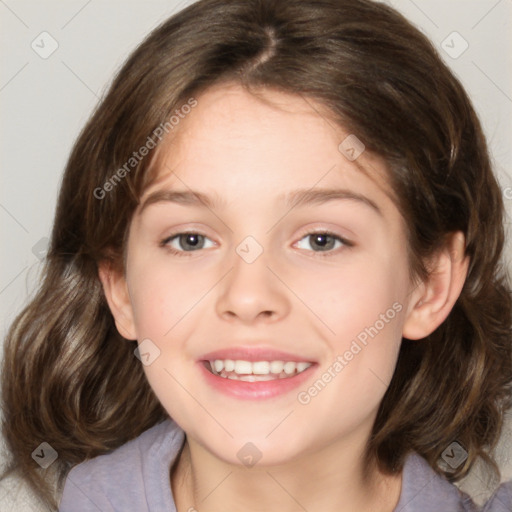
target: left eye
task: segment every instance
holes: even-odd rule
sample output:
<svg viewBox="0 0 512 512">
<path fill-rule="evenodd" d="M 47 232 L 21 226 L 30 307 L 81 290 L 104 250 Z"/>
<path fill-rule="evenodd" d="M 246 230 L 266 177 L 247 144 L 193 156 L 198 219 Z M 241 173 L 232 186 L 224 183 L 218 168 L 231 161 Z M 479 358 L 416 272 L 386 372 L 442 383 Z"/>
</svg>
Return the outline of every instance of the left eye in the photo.
<svg viewBox="0 0 512 512">
<path fill-rule="evenodd" d="M 339 242 L 340 246 L 347 245 L 349 247 L 350 243 L 342 238 L 336 235 L 331 233 L 322 232 L 310 233 L 305 236 L 298 242 L 300 244 L 305 239 L 314 252 L 325 252 L 330 251 L 335 248 L 336 242 Z M 319 248 L 319 251 L 315 250 L 315 247 Z M 303 246 L 298 248 L 304 248 Z M 307 249 L 309 247 L 304 247 Z"/>
<path fill-rule="evenodd" d="M 180 233 L 169 237 L 162 241 L 162 245 L 169 246 L 173 249 L 179 252 L 194 252 L 195 249 L 209 248 L 205 246 L 205 241 L 209 239 L 205 236 L 198 233 L 193 233 Z M 210 247 L 214 245 L 213 241 Z"/>
</svg>

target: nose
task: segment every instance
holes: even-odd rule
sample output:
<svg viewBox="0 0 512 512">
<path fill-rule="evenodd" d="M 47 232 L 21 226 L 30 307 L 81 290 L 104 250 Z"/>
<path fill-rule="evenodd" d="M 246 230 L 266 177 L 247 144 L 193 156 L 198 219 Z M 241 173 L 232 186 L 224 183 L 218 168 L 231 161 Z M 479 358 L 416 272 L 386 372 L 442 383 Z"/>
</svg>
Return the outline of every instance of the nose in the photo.
<svg viewBox="0 0 512 512">
<path fill-rule="evenodd" d="M 274 268 L 270 268 L 266 253 L 264 251 L 259 257 L 250 263 L 235 253 L 231 269 L 219 285 L 220 292 L 217 299 L 216 308 L 217 314 L 224 320 L 243 323 L 248 325 L 258 321 L 275 322 L 287 316 L 290 310 L 290 302 L 286 287 L 278 277 L 279 273 Z"/>
</svg>

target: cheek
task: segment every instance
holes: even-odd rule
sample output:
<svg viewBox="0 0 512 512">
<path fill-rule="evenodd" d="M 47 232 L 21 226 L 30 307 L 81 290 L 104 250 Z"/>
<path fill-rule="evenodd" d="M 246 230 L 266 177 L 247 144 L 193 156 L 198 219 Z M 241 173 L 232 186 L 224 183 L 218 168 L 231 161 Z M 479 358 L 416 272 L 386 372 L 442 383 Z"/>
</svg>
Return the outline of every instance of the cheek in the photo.
<svg viewBox="0 0 512 512">
<path fill-rule="evenodd" d="M 210 286 L 207 277 L 201 272 L 187 272 L 184 266 L 154 260 L 134 265 L 130 281 L 130 292 L 136 329 L 139 338 L 144 337 L 159 339 L 164 339 L 182 319 L 192 312 Z"/>
<path fill-rule="evenodd" d="M 305 279 L 299 286 L 307 298 L 303 301 L 310 305 L 317 318 L 321 319 L 322 332 L 329 333 L 324 336 L 328 355 L 324 369 L 331 373 L 324 378 L 335 385 L 329 385 L 333 394 L 327 393 L 323 397 L 328 401 L 335 400 L 336 392 L 345 396 L 348 388 L 353 390 L 346 397 L 347 401 L 365 399 L 378 403 L 393 375 L 400 346 L 404 311 L 404 295 L 407 289 L 407 266 L 400 255 L 390 254 L 379 258 L 362 258 L 346 268 L 342 266 L 336 272 L 324 270 L 325 276 L 320 272 L 308 284 Z M 335 365 L 339 355 L 342 359 Z"/>
<path fill-rule="evenodd" d="M 144 347 L 145 351 L 150 353 L 149 359 L 143 368 L 151 388 L 168 412 L 178 417 L 197 414 L 194 404 L 180 383 L 184 383 L 187 390 L 193 388 L 185 379 L 190 371 L 190 356 L 187 350 L 187 341 L 190 337 L 191 319 L 193 320 L 196 308 L 200 303 L 200 299 L 207 290 L 208 283 L 203 273 L 198 272 L 190 273 L 184 271 L 184 267 L 154 258 L 152 261 L 132 260 L 130 287 L 135 326 L 139 343 L 150 340 Z"/>
<path fill-rule="evenodd" d="M 352 258 L 335 266 L 316 267 L 315 271 L 298 273 L 295 277 L 288 275 L 293 281 L 294 291 L 313 314 L 312 318 L 317 318 L 319 326 L 324 325 L 328 330 L 321 328 L 336 349 L 343 349 L 347 342 L 355 338 L 367 328 L 376 324 L 379 331 L 384 330 L 383 321 L 387 331 L 400 332 L 400 315 L 396 314 L 398 309 L 404 309 L 401 304 L 404 292 L 407 288 L 407 273 L 401 270 L 408 268 L 401 264 L 400 254 L 379 257 L 363 255 L 359 258 Z"/>
</svg>

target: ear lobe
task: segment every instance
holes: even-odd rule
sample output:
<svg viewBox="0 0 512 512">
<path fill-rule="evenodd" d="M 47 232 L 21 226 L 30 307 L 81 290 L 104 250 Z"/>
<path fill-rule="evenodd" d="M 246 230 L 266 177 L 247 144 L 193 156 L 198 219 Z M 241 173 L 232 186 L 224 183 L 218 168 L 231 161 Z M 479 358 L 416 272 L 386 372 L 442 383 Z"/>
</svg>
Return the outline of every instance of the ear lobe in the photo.
<svg viewBox="0 0 512 512">
<path fill-rule="evenodd" d="M 101 262 L 98 266 L 98 274 L 111 312 L 114 318 L 117 330 L 125 338 L 131 340 L 137 340 L 135 329 L 133 311 L 126 281 L 124 274 L 120 271 L 116 269 L 108 262 Z"/>
<path fill-rule="evenodd" d="M 431 272 L 427 280 L 419 285 L 412 293 L 409 303 L 411 307 L 404 323 L 402 337 L 409 339 L 422 339 L 432 333 L 448 316 L 461 293 L 467 275 L 469 264 L 469 256 L 465 256 L 465 238 L 463 233 L 459 231 L 450 235 L 444 248 L 438 252 L 431 263 Z"/>
</svg>

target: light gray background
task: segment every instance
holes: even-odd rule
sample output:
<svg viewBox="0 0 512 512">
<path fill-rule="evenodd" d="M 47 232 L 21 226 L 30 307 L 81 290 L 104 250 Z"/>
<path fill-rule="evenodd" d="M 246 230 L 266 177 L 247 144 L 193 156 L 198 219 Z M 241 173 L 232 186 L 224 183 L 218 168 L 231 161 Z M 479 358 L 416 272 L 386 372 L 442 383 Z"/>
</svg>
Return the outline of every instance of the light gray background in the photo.
<svg viewBox="0 0 512 512">
<path fill-rule="evenodd" d="M 0 318 L 3 340 L 8 326 L 33 290 L 40 268 L 46 240 L 50 234 L 57 194 L 62 172 L 73 142 L 116 71 L 131 51 L 151 29 L 191 1 L 116 1 L 96 0 L 50 1 L 0 0 L 1 67 L 0 71 L 1 139 L 0 231 L 2 256 L 0 271 Z M 512 0 L 389 0 L 389 4 L 393 5 L 429 36 L 470 94 L 483 122 L 509 213 L 512 207 L 511 143 L 512 137 L 512 73 L 510 64 Z M 15 505 L 13 500 L 18 491 L 14 481 L 0 487 L 0 509 L 5 510 L 23 510 L 22 501 L 30 499 L 23 489 Z M 477 467 L 461 485 L 479 501 L 490 494 Z M 512 438 L 507 429 L 500 444 L 501 462 L 506 480 L 512 478 Z M 39 34 L 45 31 L 58 42 L 58 49 L 45 60 L 31 47 L 32 43 L 43 51 L 49 49 L 50 39 Z M 509 236 L 506 258 L 508 264 L 512 253 Z M 459 56 L 465 44 L 470 46 Z"/>
</svg>

